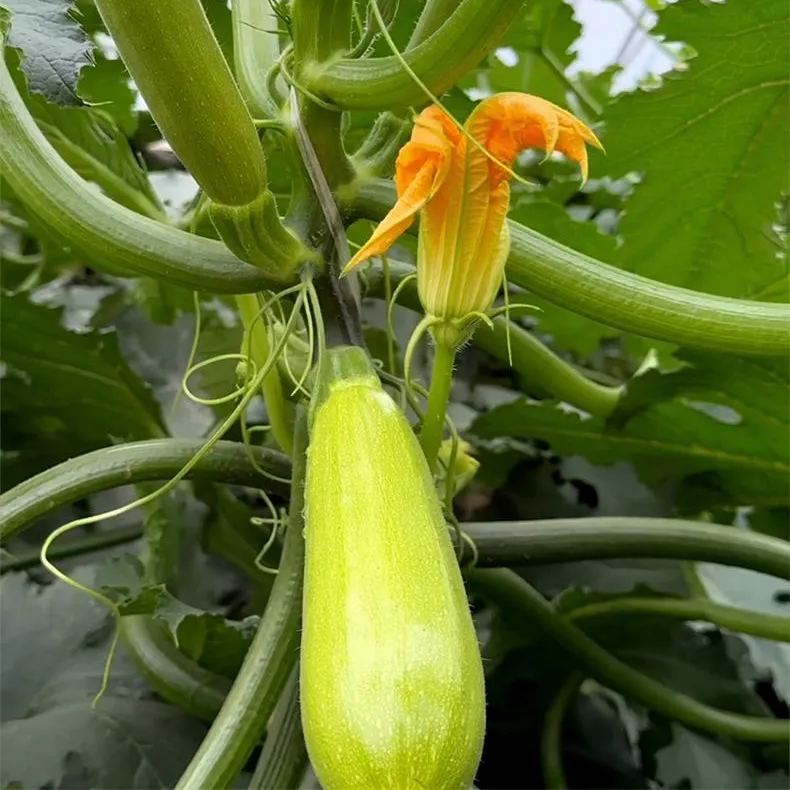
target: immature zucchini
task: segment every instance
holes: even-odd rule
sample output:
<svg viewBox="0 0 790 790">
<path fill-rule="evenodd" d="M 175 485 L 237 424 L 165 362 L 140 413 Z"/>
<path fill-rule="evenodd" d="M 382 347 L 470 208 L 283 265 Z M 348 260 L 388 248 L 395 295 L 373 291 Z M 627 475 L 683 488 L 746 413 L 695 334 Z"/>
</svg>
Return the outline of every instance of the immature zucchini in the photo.
<svg viewBox="0 0 790 790">
<path fill-rule="evenodd" d="M 393 400 L 384 392 L 363 349 L 343 348 L 329 351 L 312 416 L 306 480 L 306 558 L 301 665 L 302 718 L 308 752 L 322 786 L 328 790 L 339 788 L 469 788 L 479 761 L 484 729 L 484 692 L 481 659 L 461 577 L 430 475 L 416 438 Z"/>
<path fill-rule="evenodd" d="M 208 212 L 222 241 L 236 256 L 263 269 L 272 280 L 287 282 L 295 279 L 295 271 L 303 262 L 317 258 L 280 219 L 274 195 L 268 190 L 266 164 L 256 128 L 199 0 L 94 0 L 105 24 L 160 130 L 211 201 Z"/>
</svg>

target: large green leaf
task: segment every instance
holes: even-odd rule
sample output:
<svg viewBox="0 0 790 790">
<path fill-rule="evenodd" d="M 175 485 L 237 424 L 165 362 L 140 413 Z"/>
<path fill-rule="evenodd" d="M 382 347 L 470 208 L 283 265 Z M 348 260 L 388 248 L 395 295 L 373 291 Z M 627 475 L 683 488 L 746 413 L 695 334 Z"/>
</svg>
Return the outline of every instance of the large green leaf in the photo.
<svg viewBox="0 0 790 790">
<path fill-rule="evenodd" d="M 515 55 L 514 61 L 506 55 L 492 56 L 489 77 L 493 92 L 517 90 L 532 93 L 537 93 L 547 99 L 563 106 L 567 105 L 568 82 L 565 76 L 565 70 L 574 58 L 569 49 L 581 33 L 581 26 L 574 20 L 572 8 L 562 0 L 537 0 L 529 3 L 520 19 L 510 30 L 502 42 L 502 46 L 511 47 Z"/>
<path fill-rule="evenodd" d="M 4 758 L 0 772 L 4 787 L 15 786 L 30 788 L 57 787 L 86 787 L 139 789 L 172 788 L 191 758 L 205 731 L 201 724 L 175 708 L 159 702 L 107 697 L 95 709 L 88 701 L 50 709 L 30 718 L 18 720 L 5 725 L 0 736 Z"/>
<path fill-rule="evenodd" d="M 610 463 L 620 460 L 632 460 L 645 478 L 655 481 L 683 478 L 693 485 L 699 503 L 705 495 L 720 504 L 780 504 L 787 501 L 787 475 L 790 471 L 788 436 L 788 373 L 784 365 L 736 358 L 721 359 L 686 357 L 695 363 L 672 373 L 650 372 L 636 381 L 615 422 L 590 417 L 555 403 L 522 399 L 484 414 L 472 425 L 472 433 L 483 438 L 506 436 L 546 440 L 558 454 L 583 455 L 595 463 Z"/>
<path fill-rule="evenodd" d="M 159 409 L 148 388 L 125 363 L 118 350 L 116 337 L 112 332 L 70 331 L 62 324 L 60 311 L 34 304 L 24 294 L 0 298 L 0 327 L 2 331 L 2 378 L 3 394 L 1 412 L 5 447 L 14 452 L 3 457 L 3 485 L 9 487 L 28 475 L 67 458 L 121 440 L 149 438 L 163 433 Z"/>
<path fill-rule="evenodd" d="M 72 0 L 2 0 L 1 5 L 12 12 L 11 24 L 8 40 L 10 45 L 23 53 L 22 66 L 33 92 L 42 94 L 51 101 L 60 104 L 79 104 L 76 86 L 82 68 L 89 64 L 92 45 L 75 19 L 72 10 Z"/>
<path fill-rule="evenodd" d="M 790 616 L 790 605 L 786 600 L 787 585 L 771 577 L 743 569 L 706 564 L 697 564 L 698 575 L 708 596 L 713 600 L 724 604 L 746 608 L 776 616 Z M 749 650 L 752 662 L 760 669 L 771 673 L 776 694 L 786 701 L 790 701 L 790 645 L 745 635 L 741 637 Z"/>
<path fill-rule="evenodd" d="M 138 114 L 135 106 L 138 94 L 132 82 L 124 63 L 120 58 L 108 59 L 100 50 L 95 50 L 93 63 L 81 71 L 78 87 L 79 96 L 90 106 L 100 107 L 103 112 L 111 116 L 126 136 L 131 137 L 138 128 Z"/>
<path fill-rule="evenodd" d="M 779 257 L 780 245 L 773 228 L 778 218 L 776 204 L 788 183 L 788 76 L 790 33 L 787 0 L 762 0 L 750 3 L 731 0 L 722 5 L 683 0 L 663 11 L 654 33 L 672 41 L 687 41 L 697 52 L 683 73 L 667 75 L 660 89 L 630 93 L 610 105 L 604 114 L 607 157 L 593 162 L 594 173 L 606 169 L 615 176 L 638 170 L 644 178 L 629 201 L 619 229 L 625 241 L 615 261 L 622 267 L 662 281 L 723 295 L 755 296 L 785 275 L 787 262 Z"/>
<path fill-rule="evenodd" d="M 148 614 L 166 624 L 176 645 L 186 655 L 205 668 L 232 679 L 237 673 L 255 633 L 259 618 L 251 616 L 239 621 L 227 620 L 221 613 L 204 611 L 189 605 L 171 595 L 163 584 L 150 583 L 146 581 L 143 565 L 135 556 L 128 553 L 114 558 L 97 573 L 96 583 L 103 593 L 115 601 L 122 616 Z"/>
<path fill-rule="evenodd" d="M 689 787 L 698 790 L 742 790 L 758 786 L 756 783 L 758 772 L 751 763 L 748 752 L 743 746 L 734 743 L 722 742 L 695 732 L 675 723 L 667 723 L 664 729 L 668 731 L 669 742 L 653 749 L 654 732 L 650 730 L 640 741 L 644 757 L 654 766 L 654 775 L 663 787 Z"/>
</svg>

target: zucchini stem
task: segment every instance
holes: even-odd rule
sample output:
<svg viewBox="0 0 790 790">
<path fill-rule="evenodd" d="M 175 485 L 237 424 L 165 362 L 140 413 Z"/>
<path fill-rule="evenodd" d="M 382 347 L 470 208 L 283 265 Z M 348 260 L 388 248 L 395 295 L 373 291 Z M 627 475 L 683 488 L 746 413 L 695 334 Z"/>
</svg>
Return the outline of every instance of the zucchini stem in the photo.
<svg viewBox="0 0 790 790">
<path fill-rule="evenodd" d="M 511 570 L 472 570 L 467 577 L 471 590 L 512 616 L 529 620 L 530 624 L 540 629 L 574 661 L 591 676 L 606 686 L 666 716 L 693 728 L 714 734 L 745 741 L 769 743 L 783 743 L 787 740 L 788 720 L 746 715 L 717 709 L 664 685 L 627 665 L 598 644 L 560 614 L 533 587 Z"/>
<path fill-rule="evenodd" d="M 303 520 L 304 481 L 307 434 L 305 409 L 301 406 L 297 409 L 294 438 L 294 463 L 289 525 L 285 538 L 279 570 L 257 632 L 228 696 L 200 747 L 177 784 L 177 790 L 194 790 L 230 786 L 259 742 L 294 665 L 298 650 L 304 553 Z"/>
<path fill-rule="evenodd" d="M 434 471 L 438 454 L 442 440 L 444 424 L 451 391 L 453 368 L 455 357 L 455 347 L 441 342 L 435 342 L 433 365 L 427 407 L 421 430 L 420 440 L 430 471 Z"/>
<path fill-rule="evenodd" d="M 547 710 L 545 718 L 541 742 L 541 751 L 544 782 L 546 790 L 566 790 L 567 782 L 562 763 L 562 725 L 566 713 L 584 680 L 584 674 L 574 672 L 565 681 Z"/>
<path fill-rule="evenodd" d="M 270 372 L 264 377 L 261 387 L 272 434 L 282 450 L 289 456 L 293 453 L 293 406 L 284 396 L 282 383 L 277 366 L 272 366 Z M 242 349 L 245 354 L 248 350 L 257 368 L 263 367 L 270 355 L 272 350 L 267 328 L 261 315 L 259 300 L 255 294 L 236 295 L 237 308 L 242 321 L 249 346 Z"/>
</svg>

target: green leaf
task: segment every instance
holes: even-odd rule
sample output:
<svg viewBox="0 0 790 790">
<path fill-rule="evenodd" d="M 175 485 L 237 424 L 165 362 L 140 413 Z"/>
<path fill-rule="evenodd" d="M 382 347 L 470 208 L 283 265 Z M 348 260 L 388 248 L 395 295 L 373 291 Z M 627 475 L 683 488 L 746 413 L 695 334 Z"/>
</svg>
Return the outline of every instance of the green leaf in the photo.
<svg viewBox="0 0 790 790">
<path fill-rule="evenodd" d="M 149 700 L 151 693 L 140 679 L 137 671 L 122 651 L 113 660 L 109 689 L 95 709 L 90 704 L 100 685 L 113 625 L 106 609 L 84 593 L 58 582 L 45 587 L 36 584 L 24 573 L 6 575 L 0 582 L 3 627 L 0 631 L 3 660 L 0 665 L 2 711 L 5 721 L 0 736 L 0 785 L 7 788 L 13 781 L 24 787 L 172 788 L 205 734 L 205 727 L 173 707 Z M 71 572 L 83 584 L 94 585 L 94 566 L 82 566 Z"/>
<path fill-rule="evenodd" d="M 72 332 L 62 325 L 60 311 L 30 303 L 25 295 L 4 296 L 0 300 L 0 327 L 3 336 L 2 359 L 3 398 L 0 406 L 6 446 L 14 449 L 14 456 L 4 456 L 3 485 L 10 486 L 27 476 L 64 459 L 121 440 L 143 439 L 162 435 L 163 429 L 158 407 L 146 385 L 132 372 L 120 355 L 115 335 L 111 332 L 88 331 Z"/>
<path fill-rule="evenodd" d="M 3 660 L 0 666 L 0 697 L 3 720 L 21 718 L 29 714 L 33 708 L 36 695 L 58 672 L 68 660 L 82 648 L 90 634 L 103 626 L 106 620 L 106 611 L 88 596 L 59 584 L 46 588 L 40 588 L 29 580 L 25 573 L 6 575 L 0 583 L 3 627 L 0 632 Z"/>
<path fill-rule="evenodd" d="M 51 709 L 35 716 L 7 723 L 0 734 L 3 756 L 0 779 L 4 788 L 13 782 L 28 788 L 59 787 L 134 788 L 141 790 L 173 787 L 206 733 L 203 725 L 173 707 L 158 702 L 106 697 L 94 709 L 88 701 Z"/>
<path fill-rule="evenodd" d="M 100 108 L 104 113 L 109 114 L 126 136 L 131 137 L 137 131 L 139 120 L 135 105 L 138 93 L 131 84 L 131 79 L 121 58 L 109 59 L 99 50 L 95 50 L 93 63 L 81 71 L 78 86 L 78 94 L 88 105 Z"/>
<path fill-rule="evenodd" d="M 232 20 L 229 5 L 225 0 L 201 0 L 202 5 L 217 40 L 228 64 L 233 68 L 233 43 Z M 273 17 L 273 24 L 276 22 Z"/>
<path fill-rule="evenodd" d="M 176 599 L 171 598 L 156 609 L 154 616 L 168 625 L 179 649 L 204 668 L 233 679 L 237 674 L 257 629 L 259 618 L 253 615 L 240 621 L 228 620 L 218 613 L 207 612 L 191 607 Z"/>
<path fill-rule="evenodd" d="M 619 229 L 625 241 L 615 260 L 623 268 L 665 282 L 717 294 L 748 297 L 781 278 L 787 270 L 773 226 L 778 218 L 775 206 L 788 182 L 788 120 L 789 8 L 785 0 L 766 0 L 756 3 L 703 4 L 697 0 L 684 0 L 666 8 L 654 33 L 672 41 L 687 41 L 697 52 L 683 73 L 668 75 L 660 89 L 627 94 L 609 106 L 605 113 L 607 157 L 593 162 L 592 171 L 622 175 L 630 171 L 643 172 L 643 180 L 629 201 Z"/>
<path fill-rule="evenodd" d="M 735 358 L 719 359 L 687 355 L 687 359 L 698 364 L 665 374 L 652 370 L 632 384 L 633 394 L 624 400 L 625 420 L 618 426 L 553 403 L 521 399 L 480 416 L 471 429 L 472 434 L 489 439 L 500 436 L 546 440 L 557 454 L 581 454 L 594 463 L 612 463 L 623 458 L 633 461 L 644 478 L 654 482 L 687 477 L 699 495 L 704 491 L 719 504 L 784 504 L 788 494 L 786 481 L 790 466 L 788 435 L 788 373 L 781 364 Z"/>
<path fill-rule="evenodd" d="M 521 18 L 510 30 L 502 42 L 502 46 L 511 48 L 516 52 L 517 60 L 516 64 L 504 63 L 498 55 L 491 56 L 490 83 L 493 92 L 514 90 L 537 94 L 559 105 L 567 106 L 568 82 L 563 74 L 574 58 L 569 49 L 580 35 L 581 27 L 574 19 L 572 8 L 562 0 L 536 0 L 528 4 Z"/>
<path fill-rule="evenodd" d="M 695 732 L 675 723 L 668 723 L 670 743 L 654 751 L 649 757 L 655 766 L 654 778 L 660 782 L 662 787 L 690 787 L 699 790 L 742 790 L 754 787 L 758 772 L 750 762 L 748 752 L 737 744 L 721 742 Z M 650 749 L 650 738 L 643 735 L 641 742 L 643 752 Z"/>
<path fill-rule="evenodd" d="M 62 704 L 89 702 L 99 689 L 112 633 L 113 622 L 106 609 L 83 592 L 59 582 L 44 586 L 34 583 L 26 572 L 5 575 L 0 583 L 0 612 L 3 624 L 0 635 L 3 660 L 0 666 L 0 707 L 4 721 L 22 718 Z M 109 693 L 116 696 L 142 696 L 148 689 L 124 654 L 119 654 L 114 661 Z M 94 584 L 94 567 L 85 565 L 69 570 L 74 579 L 86 585 Z"/>
<path fill-rule="evenodd" d="M 717 602 L 778 616 L 790 616 L 790 603 L 786 602 L 788 586 L 771 577 L 742 569 L 700 563 L 696 567 L 698 575 L 708 596 Z M 776 694 L 786 701 L 790 701 L 790 645 L 744 635 L 742 637 L 749 651 L 752 662 L 757 668 L 771 674 Z"/>
<path fill-rule="evenodd" d="M 2 0 L 2 5 L 12 12 L 8 44 L 22 52 L 22 68 L 26 76 L 32 92 L 41 94 L 51 101 L 61 105 L 80 104 L 76 86 L 82 68 L 90 63 L 92 46 L 72 14 L 72 0 Z"/>
<path fill-rule="evenodd" d="M 182 652 L 203 667 L 232 679 L 237 673 L 256 631 L 258 618 L 254 616 L 232 622 L 219 613 L 204 611 L 189 605 L 171 595 L 163 584 L 152 584 L 146 581 L 144 567 L 137 557 L 128 553 L 114 558 L 99 571 L 96 577 L 96 585 L 115 602 L 122 616 L 149 614 L 167 625 L 175 643 Z"/>
</svg>

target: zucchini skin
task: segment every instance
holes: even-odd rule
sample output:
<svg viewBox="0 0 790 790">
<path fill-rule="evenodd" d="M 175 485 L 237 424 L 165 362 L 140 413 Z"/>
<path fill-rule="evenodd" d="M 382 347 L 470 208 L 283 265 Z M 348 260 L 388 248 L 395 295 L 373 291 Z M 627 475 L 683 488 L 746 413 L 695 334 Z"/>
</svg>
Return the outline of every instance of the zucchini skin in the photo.
<svg viewBox="0 0 790 790">
<path fill-rule="evenodd" d="M 302 720 L 309 755 L 323 788 L 469 788 L 480 758 L 485 722 L 484 684 L 481 657 L 461 577 L 427 464 L 410 426 L 392 399 L 384 392 L 363 350 L 355 348 L 332 349 L 312 417 L 306 484 L 306 555 L 301 667 Z"/>
</svg>

